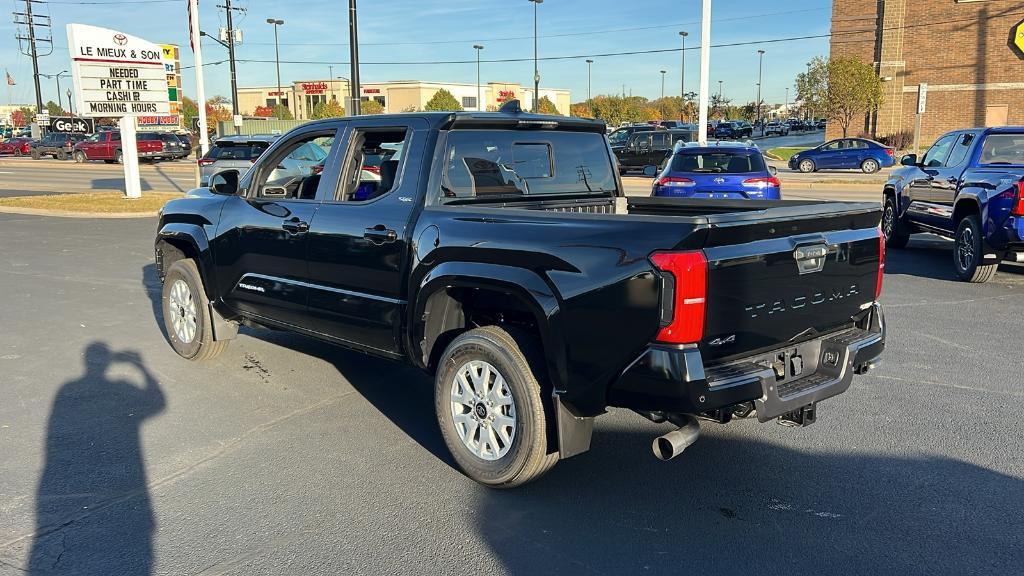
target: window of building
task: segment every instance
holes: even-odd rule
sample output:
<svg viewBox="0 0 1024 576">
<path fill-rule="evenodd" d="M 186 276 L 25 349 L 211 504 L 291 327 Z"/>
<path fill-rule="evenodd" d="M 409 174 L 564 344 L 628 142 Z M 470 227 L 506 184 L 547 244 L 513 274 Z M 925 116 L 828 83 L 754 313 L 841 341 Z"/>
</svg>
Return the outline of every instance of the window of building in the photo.
<svg viewBox="0 0 1024 576">
<path fill-rule="evenodd" d="M 473 96 L 462 96 L 462 107 L 465 109 L 471 109 L 469 108 L 476 109 L 477 107 L 477 97 Z"/>
<path fill-rule="evenodd" d="M 311 115 L 316 105 L 327 102 L 327 96 L 324 94 L 306 94 L 305 99 L 306 109 Z"/>
</svg>

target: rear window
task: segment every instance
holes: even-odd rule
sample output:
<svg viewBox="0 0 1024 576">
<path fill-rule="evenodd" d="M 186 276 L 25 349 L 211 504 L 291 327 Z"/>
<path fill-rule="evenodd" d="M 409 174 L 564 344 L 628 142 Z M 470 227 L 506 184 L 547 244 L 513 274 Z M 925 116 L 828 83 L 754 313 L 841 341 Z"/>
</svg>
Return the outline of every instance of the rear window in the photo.
<svg viewBox="0 0 1024 576">
<path fill-rule="evenodd" d="M 595 192 L 613 192 L 617 189 L 614 170 L 604 135 L 595 133 L 547 131 L 503 131 L 457 130 L 449 133 L 445 158 L 445 169 L 442 185 L 442 195 L 447 198 L 472 198 L 486 196 L 530 196 L 561 194 L 583 194 Z"/>
<path fill-rule="evenodd" d="M 1024 164 L 1024 134 L 992 134 L 987 137 L 983 145 L 980 161 L 981 164 L 998 165 L 1020 165 Z"/>
<path fill-rule="evenodd" d="M 137 133 L 137 140 L 144 141 L 155 141 L 162 140 L 162 136 L 160 134 L 150 133 Z"/>
<path fill-rule="evenodd" d="M 747 152 L 716 151 L 710 152 L 690 152 L 684 151 L 675 155 L 672 162 L 671 170 L 675 172 L 714 173 L 723 173 L 732 174 L 758 172 L 764 172 L 766 168 L 762 157 L 759 153 Z"/>
<path fill-rule="evenodd" d="M 225 142 L 217 142 L 209 151 L 205 158 L 215 160 L 241 160 L 250 161 L 256 159 L 265 151 L 269 148 L 270 144 L 261 142 L 247 142 L 243 143 Z"/>
</svg>

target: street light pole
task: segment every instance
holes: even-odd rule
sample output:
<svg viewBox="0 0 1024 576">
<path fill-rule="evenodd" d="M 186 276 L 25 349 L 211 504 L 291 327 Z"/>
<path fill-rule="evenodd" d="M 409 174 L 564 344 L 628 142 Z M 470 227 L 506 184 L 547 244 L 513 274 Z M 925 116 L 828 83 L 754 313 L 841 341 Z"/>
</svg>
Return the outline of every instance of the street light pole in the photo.
<svg viewBox="0 0 1024 576">
<path fill-rule="evenodd" d="M 761 121 L 761 101 L 762 83 L 763 61 L 763 57 L 766 50 L 760 49 L 758 50 L 759 60 L 759 68 L 758 85 L 756 107 L 758 124 L 760 125 Z M 763 135 L 763 125 L 762 127 L 762 137 Z"/>
<path fill-rule="evenodd" d="M 281 84 L 279 51 L 278 34 L 278 26 L 284 24 L 284 20 L 269 18 L 265 21 L 272 25 L 274 30 L 275 50 L 275 56 L 277 80 L 277 97 L 276 99 L 278 106 L 283 106 L 283 94 Z M 280 113 L 278 112 L 277 116 L 280 120 Z"/>
<path fill-rule="evenodd" d="M 352 106 L 349 115 L 360 115 L 360 90 L 359 67 L 358 38 L 357 8 L 355 0 L 349 0 L 350 54 L 351 76 L 351 94 Z"/>
<path fill-rule="evenodd" d="M 485 47 L 482 45 L 475 45 L 472 47 L 476 50 L 477 70 L 477 110 L 480 111 L 487 109 L 482 104 L 481 79 L 480 64 L 481 52 Z"/>
<path fill-rule="evenodd" d="M 685 87 L 685 47 L 686 37 L 688 36 L 688 32 L 684 31 L 680 31 L 679 34 L 682 40 L 681 61 L 681 90 L 680 94 L 681 98 L 680 107 L 680 120 L 682 121 L 685 114 L 685 94 L 686 96 Z"/>
<path fill-rule="evenodd" d="M 660 70 L 661 78 L 661 99 L 663 100 L 665 96 L 665 80 L 666 70 Z"/>
<path fill-rule="evenodd" d="M 74 106 L 72 97 L 72 93 L 71 89 L 67 89 L 66 94 L 68 98 L 69 106 L 69 112 L 73 117 L 74 113 Z"/>
<path fill-rule="evenodd" d="M 588 77 L 588 83 L 587 81 L 588 91 L 587 90 L 588 97 L 587 101 L 589 106 L 592 100 L 591 89 L 591 71 L 592 65 L 595 61 L 591 59 L 586 60 L 588 71 L 587 73 Z"/>
<path fill-rule="evenodd" d="M 534 4 L 534 84 L 533 107 L 533 112 L 536 113 L 539 111 L 539 85 L 540 77 L 538 63 L 538 6 L 545 0 L 528 0 Z"/>
</svg>

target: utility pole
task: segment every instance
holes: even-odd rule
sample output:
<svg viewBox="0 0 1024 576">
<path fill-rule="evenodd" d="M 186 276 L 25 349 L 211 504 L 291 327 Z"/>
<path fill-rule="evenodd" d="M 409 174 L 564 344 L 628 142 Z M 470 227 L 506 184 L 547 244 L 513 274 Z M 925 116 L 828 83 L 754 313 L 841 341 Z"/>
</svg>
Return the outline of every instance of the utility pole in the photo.
<svg viewBox="0 0 1024 576">
<path fill-rule="evenodd" d="M 225 9 L 226 13 L 227 35 L 227 44 L 229 56 L 230 74 L 232 97 L 232 107 L 233 121 L 236 136 L 240 134 L 240 127 L 237 121 L 239 115 L 237 83 L 235 52 L 235 30 L 233 27 L 233 11 L 237 11 L 241 12 L 245 9 L 232 7 L 231 0 L 225 0 L 225 4 L 216 7 Z"/>
<path fill-rule="evenodd" d="M 53 49 L 52 38 L 52 33 L 45 38 L 39 38 L 36 34 L 36 26 L 51 28 L 49 16 L 40 16 L 46 22 L 36 22 L 33 13 L 33 3 L 43 4 L 46 0 L 25 0 L 25 12 L 13 12 L 15 24 L 27 26 L 28 37 L 16 34 L 20 49 L 22 41 L 28 41 L 28 51 L 21 50 L 23 54 L 31 57 L 33 68 L 33 77 L 37 109 L 37 113 L 41 113 L 43 109 L 38 61 L 38 57 L 51 55 Z M 37 42 L 49 43 L 50 48 L 48 53 L 40 54 L 37 47 Z M 25 18 L 20 22 L 19 17 Z"/>
<path fill-rule="evenodd" d="M 351 87 L 351 99 L 352 103 L 349 115 L 360 115 L 360 99 L 361 93 L 360 89 L 359 66 L 358 37 L 357 9 L 356 0 L 349 0 L 349 20 L 350 42 Z"/>
<path fill-rule="evenodd" d="M 681 122 L 685 113 L 686 106 L 685 102 L 686 98 L 685 85 L 685 43 L 688 32 L 684 31 L 680 31 L 679 34 L 682 40 L 681 63 L 681 91 L 680 93 L 681 97 L 680 120 Z"/>
</svg>

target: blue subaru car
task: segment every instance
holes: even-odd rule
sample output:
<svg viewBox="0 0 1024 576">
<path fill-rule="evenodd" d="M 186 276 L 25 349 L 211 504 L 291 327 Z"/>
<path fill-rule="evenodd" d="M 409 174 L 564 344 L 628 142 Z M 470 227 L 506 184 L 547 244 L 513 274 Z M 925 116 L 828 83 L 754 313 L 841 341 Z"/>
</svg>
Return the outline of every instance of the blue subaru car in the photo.
<svg viewBox="0 0 1024 576">
<path fill-rule="evenodd" d="M 781 185 L 775 174 L 775 168 L 768 166 L 760 150 L 754 146 L 735 143 L 719 142 L 701 146 L 691 143 L 677 145 L 654 181 L 652 192 L 653 197 L 699 198 L 708 199 L 781 199 Z"/>
<path fill-rule="evenodd" d="M 824 169 L 859 169 L 866 173 L 873 173 L 883 168 L 894 166 L 896 162 L 893 149 L 872 140 L 857 138 L 844 138 L 830 141 L 812 149 L 794 154 L 789 161 L 790 169 L 806 173 Z"/>
</svg>

